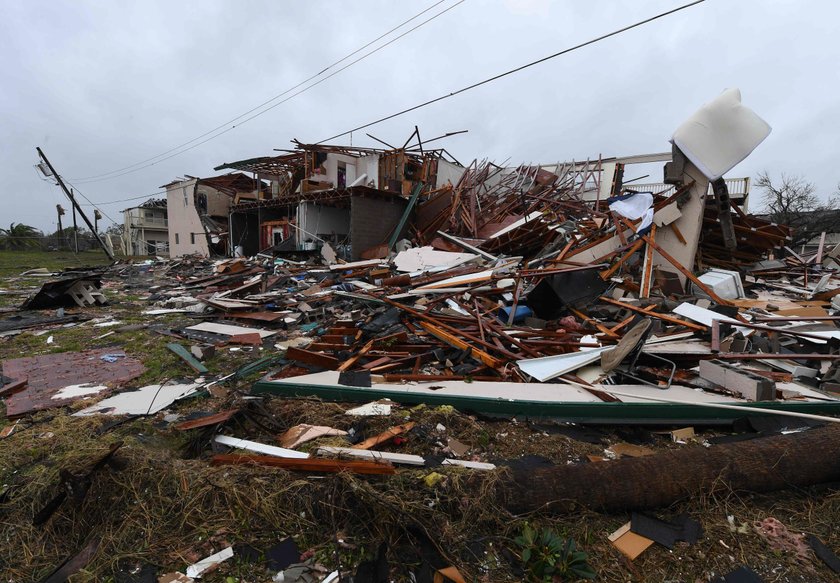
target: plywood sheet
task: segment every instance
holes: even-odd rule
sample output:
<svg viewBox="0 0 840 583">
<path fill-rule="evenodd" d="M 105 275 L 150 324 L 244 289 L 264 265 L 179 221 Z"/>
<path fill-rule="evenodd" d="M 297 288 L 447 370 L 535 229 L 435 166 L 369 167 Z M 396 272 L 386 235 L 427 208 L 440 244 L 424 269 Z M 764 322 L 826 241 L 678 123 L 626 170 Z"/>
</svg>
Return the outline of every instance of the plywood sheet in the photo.
<svg viewBox="0 0 840 583">
<path fill-rule="evenodd" d="M 62 406 L 92 394 L 71 390 L 70 387 L 107 385 L 109 390 L 139 376 L 146 370 L 140 360 L 127 356 L 123 350 L 110 348 L 75 352 L 68 352 L 29 357 L 3 361 L 3 375 L 16 380 L 27 379 L 27 387 L 5 399 L 7 417 L 14 417 L 40 410 Z M 109 362 L 101 358 L 106 355 L 115 355 L 114 362 Z M 103 394 L 107 391 L 101 390 L 96 394 Z"/>
</svg>

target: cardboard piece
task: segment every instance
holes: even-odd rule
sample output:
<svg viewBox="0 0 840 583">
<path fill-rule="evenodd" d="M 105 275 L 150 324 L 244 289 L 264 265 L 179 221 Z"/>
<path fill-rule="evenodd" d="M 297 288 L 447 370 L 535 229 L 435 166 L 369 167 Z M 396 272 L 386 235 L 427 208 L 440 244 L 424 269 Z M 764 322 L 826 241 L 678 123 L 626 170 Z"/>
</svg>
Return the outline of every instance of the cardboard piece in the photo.
<svg viewBox="0 0 840 583">
<path fill-rule="evenodd" d="M 641 457 L 655 454 L 654 450 L 643 446 L 635 445 L 628 443 L 621 442 L 612 445 L 609 449 L 610 450 L 617 455 L 631 457 Z"/>
<path fill-rule="evenodd" d="M 607 537 L 614 546 L 632 561 L 634 560 L 655 542 L 631 531 L 631 523 L 628 522 Z"/>
</svg>

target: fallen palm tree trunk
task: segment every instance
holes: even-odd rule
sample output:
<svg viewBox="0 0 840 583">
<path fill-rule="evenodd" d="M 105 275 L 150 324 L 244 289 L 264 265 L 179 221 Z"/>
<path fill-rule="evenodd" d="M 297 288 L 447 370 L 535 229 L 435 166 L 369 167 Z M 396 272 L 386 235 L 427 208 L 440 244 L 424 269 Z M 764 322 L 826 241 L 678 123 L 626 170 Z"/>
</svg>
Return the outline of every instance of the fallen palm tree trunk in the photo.
<svg viewBox="0 0 840 583">
<path fill-rule="evenodd" d="M 535 511 L 564 512 L 583 507 L 595 510 L 618 511 L 660 507 L 669 505 L 688 496 L 728 489 L 739 491 L 766 492 L 830 482 L 840 481 L 840 460 L 835 453 L 840 450 L 840 427 L 832 426 L 803 432 L 757 439 L 705 448 L 700 447 L 608 462 L 552 467 L 529 471 L 516 470 L 512 480 L 500 488 L 501 503 L 512 512 L 521 513 Z"/>
</svg>

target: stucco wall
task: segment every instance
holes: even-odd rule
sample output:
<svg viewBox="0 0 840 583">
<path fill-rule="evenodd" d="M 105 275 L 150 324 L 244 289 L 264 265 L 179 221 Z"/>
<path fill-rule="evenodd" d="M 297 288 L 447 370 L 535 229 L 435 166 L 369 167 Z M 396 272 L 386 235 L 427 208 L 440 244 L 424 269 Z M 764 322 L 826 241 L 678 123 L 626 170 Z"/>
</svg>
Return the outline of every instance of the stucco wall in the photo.
<svg viewBox="0 0 840 583">
<path fill-rule="evenodd" d="M 192 179 L 167 186 L 167 202 L 170 257 L 175 257 L 195 253 L 205 256 L 209 256 L 209 250 L 203 227 L 195 207 L 194 193 L 196 180 Z"/>
</svg>

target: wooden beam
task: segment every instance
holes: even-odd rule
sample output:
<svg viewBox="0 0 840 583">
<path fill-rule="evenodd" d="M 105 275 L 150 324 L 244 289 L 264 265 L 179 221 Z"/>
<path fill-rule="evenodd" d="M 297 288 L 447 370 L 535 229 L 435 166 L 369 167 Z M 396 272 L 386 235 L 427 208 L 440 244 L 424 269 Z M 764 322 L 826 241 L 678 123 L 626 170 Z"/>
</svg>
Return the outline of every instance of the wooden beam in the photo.
<svg viewBox="0 0 840 583">
<path fill-rule="evenodd" d="M 614 262 L 607 270 L 600 272 L 601 278 L 605 281 L 611 277 L 618 269 L 625 262 L 645 243 L 641 240 L 636 240 L 619 259 Z"/>
<path fill-rule="evenodd" d="M 366 450 L 388 441 L 401 434 L 410 431 L 415 426 L 415 422 L 410 422 L 405 424 L 394 426 L 375 436 L 369 438 L 351 447 L 355 449 L 364 449 Z"/>
<path fill-rule="evenodd" d="M 338 359 L 328 355 L 316 352 L 310 351 L 295 347 L 289 347 L 286 352 L 286 359 L 322 367 L 331 370 L 336 370 L 339 365 Z"/>
<path fill-rule="evenodd" d="M 443 329 L 425 321 L 422 321 L 418 324 L 425 330 L 440 340 L 452 346 L 462 350 L 471 349 L 471 354 L 473 358 L 494 369 L 502 367 L 502 361 L 479 349 Z"/>
<path fill-rule="evenodd" d="M 719 297 L 715 292 L 696 277 L 691 271 L 687 269 L 645 234 L 640 237 L 654 248 L 660 255 L 703 291 L 713 300 L 720 305 L 731 305 L 730 302 Z"/>
<path fill-rule="evenodd" d="M 653 241 L 655 240 L 656 224 L 651 225 L 651 229 L 645 253 L 642 272 L 642 278 L 640 292 L 640 298 L 646 299 L 650 296 L 653 265 L 653 250 L 654 252 Z"/>
</svg>

